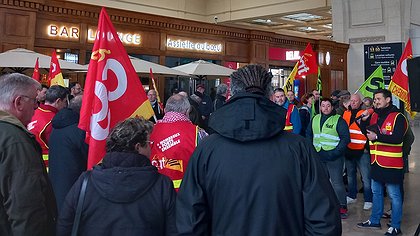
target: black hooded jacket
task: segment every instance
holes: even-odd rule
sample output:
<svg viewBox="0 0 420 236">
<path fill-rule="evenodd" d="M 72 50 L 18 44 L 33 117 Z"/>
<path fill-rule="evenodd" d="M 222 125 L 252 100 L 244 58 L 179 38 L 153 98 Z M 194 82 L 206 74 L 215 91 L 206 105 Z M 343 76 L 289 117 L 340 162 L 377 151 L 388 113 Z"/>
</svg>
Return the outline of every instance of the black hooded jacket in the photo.
<svg viewBox="0 0 420 236">
<path fill-rule="evenodd" d="M 50 136 L 49 145 L 49 174 L 56 198 L 59 212 L 67 194 L 82 172 L 86 170 L 87 166 L 88 146 L 85 141 L 85 131 L 78 128 L 79 114 L 71 109 L 67 108 L 64 108 L 57 113 L 52 120 L 52 125 L 53 129 Z"/>
<path fill-rule="evenodd" d="M 260 95 L 245 93 L 236 95 L 211 116 L 209 125 L 215 132 L 198 145 L 191 158 L 177 197 L 177 225 L 180 235 L 288 235 L 341 235 L 341 222 L 339 214 L 339 205 L 330 183 L 321 166 L 314 148 L 303 137 L 283 131 L 285 122 L 286 110 Z"/>
<path fill-rule="evenodd" d="M 106 154 L 102 164 L 94 167 L 88 182 L 78 235 L 82 236 L 101 235 L 113 235 L 117 236 L 132 235 L 153 236 L 176 235 L 175 217 L 175 192 L 172 182 L 169 178 L 158 173 L 157 169 L 151 165 L 150 160 L 146 157 L 138 154 L 113 152 Z M 79 194 L 85 172 L 73 186 L 66 198 L 58 221 L 57 236 L 70 235 L 72 227 Z"/>
</svg>

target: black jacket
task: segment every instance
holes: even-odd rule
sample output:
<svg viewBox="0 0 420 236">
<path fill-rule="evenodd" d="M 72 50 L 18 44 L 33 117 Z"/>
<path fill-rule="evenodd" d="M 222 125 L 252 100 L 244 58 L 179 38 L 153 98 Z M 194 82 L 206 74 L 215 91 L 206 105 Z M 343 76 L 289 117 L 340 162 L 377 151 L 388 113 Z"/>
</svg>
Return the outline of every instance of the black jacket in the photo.
<svg viewBox="0 0 420 236">
<path fill-rule="evenodd" d="M 95 166 L 91 174 L 87 187 L 79 229 L 79 236 L 103 235 L 128 236 L 134 235 L 151 236 L 176 235 L 175 217 L 175 192 L 172 182 L 169 178 L 158 173 L 157 169 L 152 165 L 147 157 L 137 154 L 113 152 L 115 153 L 107 153 L 101 165 Z M 73 186 L 66 198 L 58 220 L 57 235 L 70 235 L 82 182 L 85 172 Z"/>
<path fill-rule="evenodd" d="M 192 155 L 177 198 L 177 225 L 180 235 L 288 235 L 341 235 L 341 223 L 337 198 L 312 146 L 298 135 L 283 132 L 286 110 L 260 95 L 244 93 L 236 95 L 210 117 L 210 127 L 216 132 L 200 143 Z"/>
<path fill-rule="evenodd" d="M 214 101 L 214 111 L 215 111 L 224 105 L 226 101 L 226 97 L 221 95 L 217 95 L 215 100 Z"/>
<path fill-rule="evenodd" d="M 200 93 L 201 92 L 196 91 L 195 94 L 201 98 L 201 102 L 199 105 L 199 109 L 201 113 L 201 115 L 207 117 L 208 120 L 208 118 L 213 111 L 213 104 L 211 99 L 208 95 Z"/>
<path fill-rule="evenodd" d="M 86 170 L 87 164 L 88 146 L 85 141 L 85 132 L 77 127 L 79 120 L 79 114 L 76 112 L 68 108 L 64 108 L 57 113 L 52 120 L 52 125 L 53 129 L 50 136 L 49 145 L 49 176 L 51 180 L 54 191 L 56 197 L 58 210 L 60 210 L 65 198 L 67 194 L 82 172 Z"/>
<path fill-rule="evenodd" d="M 299 108 L 299 114 L 301 122 L 301 128 L 300 135 L 304 137 L 306 137 L 306 132 L 307 128 L 310 123 L 311 119 L 311 115 L 310 108 L 309 108 L 305 105 L 303 105 L 303 106 Z"/>
<path fill-rule="evenodd" d="M 204 127 L 204 122 L 202 118 L 201 113 L 199 109 L 199 104 L 194 100 L 190 97 L 188 99 L 190 103 L 191 107 L 190 106 L 189 118 L 193 124 L 197 125 L 202 128 Z"/>
</svg>

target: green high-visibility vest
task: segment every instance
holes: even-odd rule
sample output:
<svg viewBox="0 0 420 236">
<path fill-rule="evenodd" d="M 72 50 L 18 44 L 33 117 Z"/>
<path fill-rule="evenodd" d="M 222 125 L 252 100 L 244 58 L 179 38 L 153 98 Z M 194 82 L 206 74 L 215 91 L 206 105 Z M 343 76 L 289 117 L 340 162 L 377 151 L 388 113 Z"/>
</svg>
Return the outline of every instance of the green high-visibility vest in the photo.
<svg viewBox="0 0 420 236">
<path fill-rule="evenodd" d="M 312 125 L 313 137 L 313 145 L 318 153 L 321 149 L 328 151 L 333 150 L 339 143 L 340 139 L 336 129 L 340 116 L 336 114 L 329 117 L 324 123 L 322 127 L 320 127 L 321 119 L 321 114 L 317 114 L 313 119 Z"/>
</svg>

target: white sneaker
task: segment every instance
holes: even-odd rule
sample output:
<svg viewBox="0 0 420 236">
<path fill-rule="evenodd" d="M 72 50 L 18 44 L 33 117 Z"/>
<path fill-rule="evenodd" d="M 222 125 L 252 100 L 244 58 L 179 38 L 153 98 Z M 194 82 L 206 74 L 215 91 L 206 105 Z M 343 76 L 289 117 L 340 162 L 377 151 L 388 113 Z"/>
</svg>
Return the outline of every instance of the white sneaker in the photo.
<svg viewBox="0 0 420 236">
<path fill-rule="evenodd" d="M 365 202 L 364 205 L 363 210 L 370 210 L 372 207 L 372 202 Z"/>
<path fill-rule="evenodd" d="M 347 204 L 351 204 L 357 202 L 357 199 L 353 199 L 353 198 L 348 197 L 346 198 L 347 200 Z"/>
</svg>

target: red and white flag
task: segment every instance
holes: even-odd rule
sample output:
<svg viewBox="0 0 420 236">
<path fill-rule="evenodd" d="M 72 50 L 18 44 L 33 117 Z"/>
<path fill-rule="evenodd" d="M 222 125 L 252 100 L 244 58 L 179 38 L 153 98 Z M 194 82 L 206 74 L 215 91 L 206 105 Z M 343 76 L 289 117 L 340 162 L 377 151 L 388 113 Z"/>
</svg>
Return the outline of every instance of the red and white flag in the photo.
<svg viewBox="0 0 420 236">
<path fill-rule="evenodd" d="M 48 77 L 48 82 L 49 86 L 55 85 L 59 85 L 65 87 L 64 80 L 62 75 L 61 70 L 57 56 L 55 51 L 54 49 L 51 56 L 50 69 Z"/>
<path fill-rule="evenodd" d="M 318 67 L 315 54 L 312 49 L 312 48 L 309 42 L 302 55 L 295 65 L 284 85 L 283 88 L 285 92 L 289 91 L 293 91 L 294 81 L 296 77 L 300 77 L 305 76 L 310 74 L 314 74 L 318 73 Z"/>
<path fill-rule="evenodd" d="M 40 80 L 39 65 L 39 58 L 37 58 L 34 69 L 32 77 L 33 79 L 39 82 L 41 82 Z"/>
<path fill-rule="evenodd" d="M 143 116 L 146 120 L 153 116 L 153 110 L 143 88 L 143 87 L 133 67 L 126 51 L 121 42 L 111 21 L 104 8 L 102 8 L 99 19 L 97 31 L 87 74 L 79 124 L 79 128 L 86 131 L 87 135 L 86 140 L 89 144 L 88 163 L 88 169 L 90 169 L 99 162 L 101 161 L 105 154 L 105 148 L 106 140 L 111 130 L 118 122 L 130 117 Z"/>
<path fill-rule="evenodd" d="M 393 75 L 390 82 L 389 87 L 389 91 L 397 97 L 404 102 L 404 106 L 406 111 L 413 117 L 414 117 L 416 113 L 411 111 L 410 99 L 409 88 L 409 84 L 407 65 L 407 60 L 413 57 L 411 40 L 408 39 L 406 46 L 400 59 L 397 66 L 396 70 Z"/>
<path fill-rule="evenodd" d="M 297 71 L 297 77 L 300 77 L 305 76 L 311 74 L 317 74 L 318 72 L 318 66 L 316 60 L 316 56 L 311 47 L 310 43 L 308 43 L 307 46 L 304 51 L 298 62 Z"/>
</svg>

